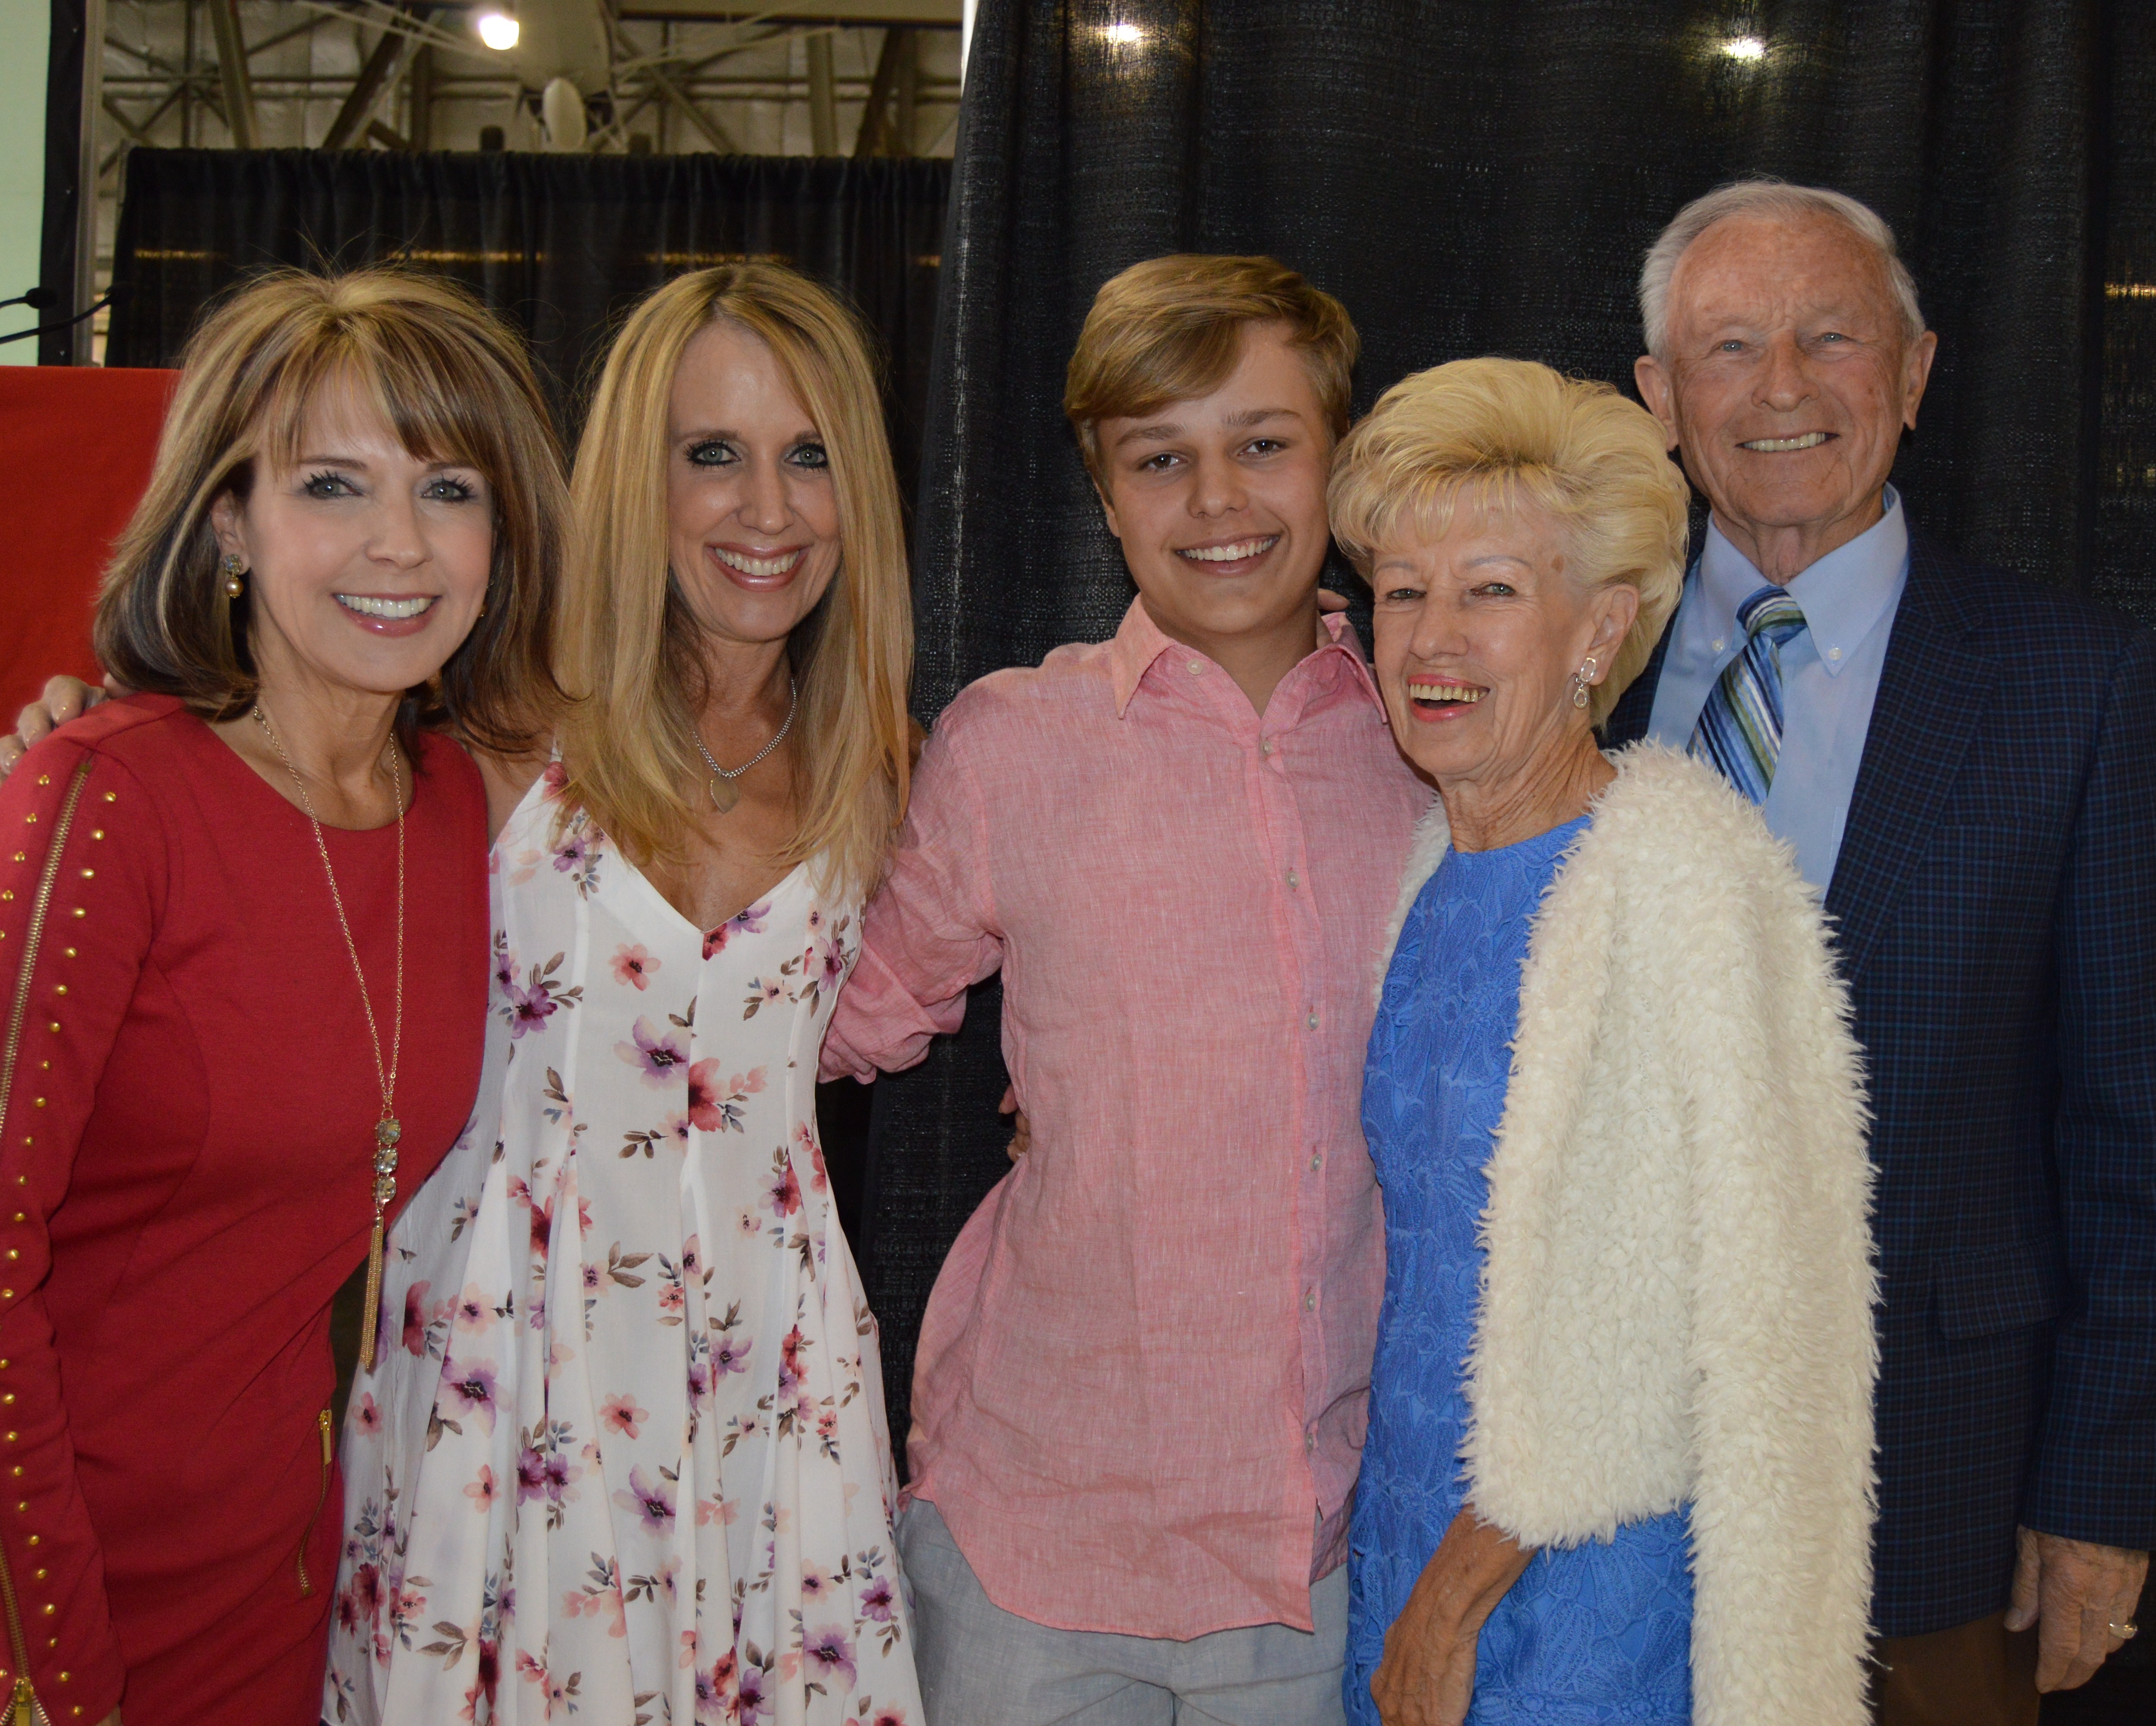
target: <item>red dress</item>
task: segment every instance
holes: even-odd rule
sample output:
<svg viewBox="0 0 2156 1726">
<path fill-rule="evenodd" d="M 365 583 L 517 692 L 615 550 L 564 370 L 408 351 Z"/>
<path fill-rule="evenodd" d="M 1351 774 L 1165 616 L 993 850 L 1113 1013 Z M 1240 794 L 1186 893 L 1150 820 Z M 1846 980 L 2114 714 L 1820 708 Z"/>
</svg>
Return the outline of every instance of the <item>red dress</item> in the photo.
<svg viewBox="0 0 2156 1726">
<path fill-rule="evenodd" d="M 136 696 L 104 706 L 34 748 L 0 788 L 0 1591 L 6 1686 L 27 1673 L 55 1726 L 97 1721 L 121 1704 L 127 1726 L 312 1726 L 342 1523 L 330 1456 L 331 1297 L 367 1253 L 372 1148 L 380 1097 L 357 985 L 307 819 L 173 699 Z M 407 827 L 405 1025 L 396 1107 L 403 1125 L 399 1197 L 413 1191 L 466 1125 L 480 1075 L 488 974 L 485 804 L 476 770 L 454 742 L 424 738 Z M 393 994 L 396 835 L 324 830 L 386 1045 Z"/>
</svg>

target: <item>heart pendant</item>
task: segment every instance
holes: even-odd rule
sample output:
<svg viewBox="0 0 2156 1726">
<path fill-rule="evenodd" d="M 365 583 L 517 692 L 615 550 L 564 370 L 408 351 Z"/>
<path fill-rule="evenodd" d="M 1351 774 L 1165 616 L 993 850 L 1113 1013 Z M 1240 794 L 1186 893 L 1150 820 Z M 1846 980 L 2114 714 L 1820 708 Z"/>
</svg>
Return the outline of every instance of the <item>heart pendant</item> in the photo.
<svg viewBox="0 0 2156 1726">
<path fill-rule="evenodd" d="M 709 795 L 716 810 L 722 814 L 729 812 L 738 802 L 740 794 L 734 785 L 714 776 L 708 782 Z"/>
</svg>

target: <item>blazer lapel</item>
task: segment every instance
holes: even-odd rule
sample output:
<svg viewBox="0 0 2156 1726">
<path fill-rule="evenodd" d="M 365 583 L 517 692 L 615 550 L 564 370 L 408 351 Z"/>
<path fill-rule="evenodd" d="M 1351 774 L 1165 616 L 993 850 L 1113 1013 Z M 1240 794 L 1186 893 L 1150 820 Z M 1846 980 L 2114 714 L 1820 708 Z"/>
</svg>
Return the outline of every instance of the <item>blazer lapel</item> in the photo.
<svg viewBox="0 0 2156 1726">
<path fill-rule="evenodd" d="M 1992 688 L 1989 656 L 1973 645 L 1983 619 L 1956 583 L 1951 561 L 1924 542 L 1912 537 L 1910 575 L 1892 631 L 1825 909 L 1834 923 L 1845 976 L 1854 984 L 1932 835 L 1933 822 L 1974 737 L 1981 711 L 1969 691 Z"/>
</svg>

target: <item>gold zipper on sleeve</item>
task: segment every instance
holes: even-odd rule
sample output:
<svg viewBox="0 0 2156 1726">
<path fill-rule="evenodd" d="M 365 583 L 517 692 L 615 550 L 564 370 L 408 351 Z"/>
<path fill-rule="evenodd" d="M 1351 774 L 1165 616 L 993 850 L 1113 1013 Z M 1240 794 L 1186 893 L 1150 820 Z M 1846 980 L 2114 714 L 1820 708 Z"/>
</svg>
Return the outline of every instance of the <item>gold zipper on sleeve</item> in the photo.
<svg viewBox="0 0 2156 1726">
<path fill-rule="evenodd" d="M 4 1045 L 0 1045 L 0 1134 L 4 1134 L 8 1102 L 13 1089 L 40 943 L 73 819 L 94 764 L 94 758 L 86 758 L 75 770 L 56 821 L 28 921 L 17 986 L 8 1020 Z M 4 1543 L 0 1541 L 0 1605 L 4 1610 L 16 1677 L 7 1703 L 7 1726 L 44 1726 L 49 1718 L 31 1682 L 29 1653 L 18 1598 Z"/>
</svg>

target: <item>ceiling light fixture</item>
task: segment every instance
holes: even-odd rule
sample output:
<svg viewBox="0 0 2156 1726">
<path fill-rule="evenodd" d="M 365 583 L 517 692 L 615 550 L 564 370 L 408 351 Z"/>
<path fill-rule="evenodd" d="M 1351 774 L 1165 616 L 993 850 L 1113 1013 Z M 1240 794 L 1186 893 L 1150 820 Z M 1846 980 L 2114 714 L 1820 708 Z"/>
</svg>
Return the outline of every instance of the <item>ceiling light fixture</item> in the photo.
<svg viewBox="0 0 2156 1726">
<path fill-rule="evenodd" d="M 1759 62 L 1766 57 L 1767 47 L 1764 40 L 1754 35 L 1730 38 L 1723 43 L 1722 51 L 1729 58 L 1742 62 Z"/>
<path fill-rule="evenodd" d="M 1103 27 L 1101 33 L 1109 43 L 1118 47 L 1134 47 L 1142 44 L 1145 39 L 1145 33 L 1138 25 L 1127 23 L 1116 23 Z"/>
<path fill-rule="evenodd" d="M 481 13 L 476 21 L 477 33 L 487 49 L 500 52 L 506 52 L 514 49 L 520 39 L 521 31 L 517 19 L 511 13 L 497 9 Z"/>
</svg>

